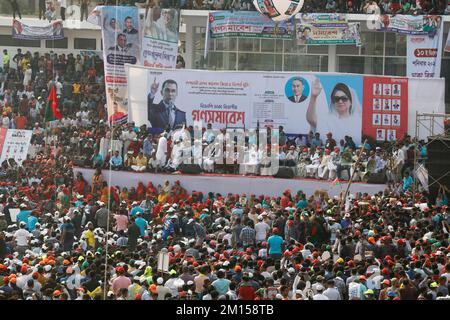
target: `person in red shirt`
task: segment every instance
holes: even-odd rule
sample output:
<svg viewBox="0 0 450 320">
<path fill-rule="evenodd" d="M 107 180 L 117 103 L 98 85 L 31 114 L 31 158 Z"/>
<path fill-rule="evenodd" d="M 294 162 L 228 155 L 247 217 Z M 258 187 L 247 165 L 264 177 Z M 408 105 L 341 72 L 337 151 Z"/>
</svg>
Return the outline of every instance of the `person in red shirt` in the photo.
<svg viewBox="0 0 450 320">
<path fill-rule="evenodd" d="M 291 197 L 290 192 L 289 190 L 285 190 L 281 199 L 281 203 L 280 203 L 283 209 L 287 207 L 288 207 L 289 202 L 291 202 Z"/>
<path fill-rule="evenodd" d="M 239 287 L 238 292 L 238 299 L 241 300 L 253 300 L 256 298 L 255 287 L 249 282 L 249 278 L 248 274 L 244 274 L 242 278 L 242 282 Z"/>
<path fill-rule="evenodd" d="M 27 118 L 23 115 L 20 113 L 18 113 L 18 114 L 14 119 L 16 125 L 16 129 L 25 129 L 27 122 Z"/>
</svg>

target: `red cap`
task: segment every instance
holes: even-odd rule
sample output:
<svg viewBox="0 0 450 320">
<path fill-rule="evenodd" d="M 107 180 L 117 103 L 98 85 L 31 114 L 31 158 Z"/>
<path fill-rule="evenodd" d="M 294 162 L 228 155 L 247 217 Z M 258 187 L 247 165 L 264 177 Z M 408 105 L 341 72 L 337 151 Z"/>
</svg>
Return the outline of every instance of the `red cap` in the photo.
<svg viewBox="0 0 450 320">
<path fill-rule="evenodd" d="M 21 273 L 23 274 L 27 273 L 28 269 L 29 268 L 25 265 L 22 265 L 21 269 L 20 270 Z"/>
<path fill-rule="evenodd" d="M 272 233 L 277 234 L 279 233 L 279 229 L 275 227 L 275 228 L 272 229 Z"/>
<path fill-rule="evenodd" d="M 122 266 L 120 266 L 116 268 L 116 273 L 120 273 L 118 274 L 124 273 L 125 270 L 124 269 Z"/>
</svg>

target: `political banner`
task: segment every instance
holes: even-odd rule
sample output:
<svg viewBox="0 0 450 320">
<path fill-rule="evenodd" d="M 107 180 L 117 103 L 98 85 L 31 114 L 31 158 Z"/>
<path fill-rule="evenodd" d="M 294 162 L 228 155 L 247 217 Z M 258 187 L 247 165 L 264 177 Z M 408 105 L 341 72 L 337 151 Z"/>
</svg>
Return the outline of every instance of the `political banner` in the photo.
<svg viewBox="0 0 450 320">
<path fill-rule="evenodd" d="M 209 13 L 208 28 L 209 32 L 208 33 L 211 38 L 240 37 L 243 38 L 265 38 L 288 39 L 294 39 L 294 17 L 288 20 L 280 22 L 274 22 L 266 16 L 254 11 L 215 11 Z"/>
<path fill-rule="evenodd" d="M 374 15 L 375 19 L 374 24 L 376 30 L 386 32 L 394 32 L 403 34 L 414 35 L 432 35 L 436 34 L 440 25 L 442 20 L 442 16 L 432 15 L 422 15 L 418 16 L 408 15 L 397 15 L 393 16 L 389 15 Z"/>
<path fill-rule="evenodd" d="M 103 55 L 108 116 L 109 122 L 115 124 L 127 122 L 128 104 L 127 91 L 128 85 L 124 67 L 124 63 L 135 64 L 140 63 L 141 51 L 141 42 L 138 11 L 138 7 L 112 6 L 97 6 L 88 18 L 88 21 L 94 24 L 100 25 L 102 29 Z"/>
<path fill-rule="evenodd" d="M 165 68 L 172 69 L 176 67 L 176 63 L 178 51 L 179 29 L 179 10 L 173 9 L 162 9 L 158 7 L 153 7 L 148 10 L 146 14 L 144 25 L 142 45 L 142 61 L 145 66 L 157 68 Z"/>
<path fill-rule="evenodd" d="M 415 78 L 440 78 L 442 51 L 443 28 L 439 23 L 437 33 L 433 35 L 407 35 L 407 76 Z"/>
<path fill-rule="evenodd" d="M 348 23 L 345 14 L 335 14 L 331 13 L 319 14 L 308 14 L 302 14 L 296 26 L 296 37 L 298 45 L 333 45 L 337 44 L 342 45 L 361 45 L 360 30 L 360 23 Z"/>
<path fill-rule="evenodd" d="M 342 28 L 346 26 L 348 22 L 346 14 L 334 13 L 302 13 L 299 20 L 301 24 L 307 24 L 312 25 L 316 27 L 325 27 L 329 28 L 331 27 Z"/>
<path fill-rule="evenodd" d="M 158 70 L 138 66 L 126 65 L 129 88 L 129 120 L 134 121 L 137 126 L 146 125 L 160 132 L 165 128 L 178 128 L 185 124 L 189 126 L 200 120 L 205 125 L 210 122 L 213 128 L 229 127 L 250 129 L 259 126 L 277 128 L 282 125 L 286 134 L 307 135 L 311 130 L 319 132 L 323 138 L 328 131 L 332 131 L 338 139 L 347 135 L 352 136 L 357 143 L 361 137 L 363 77 L 358 75 L 336 74 L 257 72 L 215 72 L 195 70 Z"/>
<path fill-rule="evenodd" d="M 364 83 L 362 129 L 363 137 L 369 137 L 378 141 L 394 141 L 402 139 L 408 131 L 408 78 L 392 77 L 386 77 L 364 76 Z"/>
<path fill-rule="evenodd" d="M 0 128 L 0 151 L 4 150 L 3 149 L 3 146 L 6 138 L 6 134 L 8 129 L 6 128 Z"/>
<path fill-rule="evenodd" d="M 342 27 L 338 28 L 334 27 L 318 27 L 311 25 L 298 23 L 297 26 L 297 45 L 304 45 L 306 44 L 311 45 L 352 45 L 361 46 L 360 29 L 360 23 L 349 23 Z"/>
<path fill-rule="evenodd" d="M 6 134 L 4 141 L 1 155 L 0 159 L 0 163 L 3 163 L 3 161 L 13 158 L 19 165 L 27 158 L 28 150 L 30 145 L 32 134 L 32 130 L 7 129 Z"/>
<path fill-rule="evenodd" d="M 14 19 L 12 26 L 12 36 L 14 39 L 31 40 L 57 40 L 64 39 L 64 33 L 62 20 L 58 20 L 54 21 L 43 27 L 39 26 L 30 26 L 19 21 Z"/>
</svg>

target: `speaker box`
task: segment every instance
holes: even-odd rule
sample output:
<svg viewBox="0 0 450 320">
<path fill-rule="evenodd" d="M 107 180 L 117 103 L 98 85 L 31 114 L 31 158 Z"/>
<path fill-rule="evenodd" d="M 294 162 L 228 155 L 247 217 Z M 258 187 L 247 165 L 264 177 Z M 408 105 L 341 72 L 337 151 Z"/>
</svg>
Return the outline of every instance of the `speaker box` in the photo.
<svg viewBox="0 0 450 320">
<path fill-rule="evenodd" d="M 294 172 L 292 168 L 290 167 L 279 167 L 279 168 L 278 172 L 274 175 L 274 177 L 279 178 L 292 179 L 294 176 Z"/>
<path fill-rule="evenodd" d="M 446 137 L 428 137 L 427 154 L 427 158 L 425 165 L 428 171 L 429 197 L 430 201 L 434 203 L 439 191 L 440 185 L 443 185 L 449 187 L 450 185 L 450 138 Z"/>
<path fill-rule="evenodd" d="M 372 173 L 369 177 L 367 183 L 372 184 L 384 184 L 387 182 L 387 178 L 385 173 Z"/>
<path fill-rule="evenodd" d="M 199 174 L 202 172 L 202 168 L 197 164 L 182 164 L 179 169 L 182 173 L 189 174 Z"/>
</svg>

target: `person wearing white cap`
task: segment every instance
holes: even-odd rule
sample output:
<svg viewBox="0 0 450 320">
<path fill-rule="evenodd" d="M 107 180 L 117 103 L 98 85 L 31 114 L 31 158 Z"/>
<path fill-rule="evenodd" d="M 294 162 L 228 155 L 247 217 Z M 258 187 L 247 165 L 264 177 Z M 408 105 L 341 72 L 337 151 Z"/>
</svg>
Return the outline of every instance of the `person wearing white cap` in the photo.
<svg viewBox="0 0 450 320">
<path fill-rule="evenodd" d="M 167 159 L 167 151 L 168 153 L 167 145 L 167 141 L 166 134 L 162 133 L 159 138 L 158 143 L 156 154 L 156 158 L 157 162 L 156 161 L 157 168 L 156 166 L 155 172 L 157 172 L 162 168 L 165 166 Z"/>
<path fill-rule="evenodd" d="M 164 280 L 162 277 L 158 277 L 157 279 L 157 283 L 156 292 L 158 295 L 157 300 L 165 300 L 167 295 L 171 295 L 171 289 L 168 288 L 164 286 Z"/>
<path fill-rule="evenodd" d="M 323 293 L 325 289 L 323 285 L 320 284 L 316 286 L 317 295 L 316 293 L 313 297 L 313 300 L 329 300 L 329 298 L 323 294 Z"/>
</svg>

